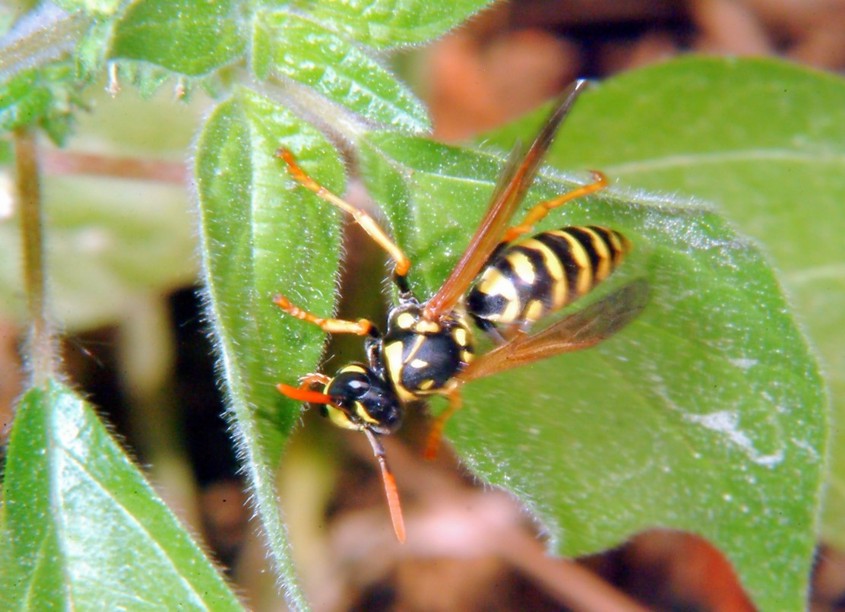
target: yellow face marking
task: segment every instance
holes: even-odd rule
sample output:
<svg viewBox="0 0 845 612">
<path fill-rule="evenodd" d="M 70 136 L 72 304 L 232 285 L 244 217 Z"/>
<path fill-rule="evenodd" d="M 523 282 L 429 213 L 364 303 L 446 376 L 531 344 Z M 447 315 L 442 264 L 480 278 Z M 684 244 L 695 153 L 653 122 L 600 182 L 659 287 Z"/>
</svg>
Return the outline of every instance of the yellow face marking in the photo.
<svg viewBox="0 0 845 612">
<path fill-rule="evenodd" d="M 371 424 L 378 424 L 379 421 L 368 414 L 363 404 L 359 402 L 355 402 L 355 412 L 358 417 L 364 421 Z"/>
<path fill-rule="evenodd" d="M 366 374 L 366 369 L 360 365 L 356 364 L 350 364 L 341 368 L 340 372 L 354 372 L 364 374 Z"/>
<path fill-rule="evenodd" d="M 411 329 L 414 325 L 416 318 L 412 314 L 408 312 L 404 312 L 397 316 L 395 322 L 397 326 L 401 329 L 407 330 Z"/>
<path fill-rule="evenodd" d="M 515 251 L 508 254 L 506 258 L 510 263 L 515 274 L 524 282 L 529 285 L 535 282 L 536 275 L 533 263 L 523 252 Z"/>
<path fill-rule="evenodd" d="M 453 330 L 453 337 L 458 345 L 462 347 L 467 347 L 468 334 L 466 329 L 462 327 L 458 327 Z"/>
<path fill-rule="evenodd" d="M 430 363 L 426 361 L 421 359 L 416 358 L 411 361 L 408 365 L 413 368 L 417 369 L 421 369 L 427 367 Z"/>
<path fill-rule="evenodd" d="M 327 405 L 326 407 L 327 415 L 331 422 L 335 425 L 341 428 L 355 430 L 359 429 L 359 426 L 352 422 L 344 411 L 332 405 Z"/>
<path fill-rule="evenodd" d="M 430 379 L 425 379 L 427 380 L 422 381 L 419 386 L 419 390 L 426 391 L 432 388 L 434 384 L 434 380 Z"/>
</svg>

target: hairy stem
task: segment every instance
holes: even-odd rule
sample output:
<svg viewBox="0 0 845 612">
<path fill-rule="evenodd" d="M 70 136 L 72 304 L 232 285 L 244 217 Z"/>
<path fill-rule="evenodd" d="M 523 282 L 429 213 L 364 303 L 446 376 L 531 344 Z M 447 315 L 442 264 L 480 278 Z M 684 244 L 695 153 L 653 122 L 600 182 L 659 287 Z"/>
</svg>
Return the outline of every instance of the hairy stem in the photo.
<svg viewBox="0 0 845 612">
<path fill-rule="evenodd" d="M 44 259 L 42 232 L 41 193 L 36 141 L 34 133 L 26 128 L 18 128 L 14 133 L 15 167 L 15 183 L 23 251 L 23 272 L 29 317 L 32 325 L 28 351 L 33 385 L 43 387 L 54 372 L 55 355 L 51 329 L 46 314 Z"/>
<path fill-rule="evenodd" d="M 72 50 L 89 21 L 82 12 L 69 14 L 53 6 L 47 6 L 31 13 L 22 20 L 13 30 L 0 40 L 0 78 L 6 78 L 22 70 L 42 65 L 62 58 Z"/>
</svg>

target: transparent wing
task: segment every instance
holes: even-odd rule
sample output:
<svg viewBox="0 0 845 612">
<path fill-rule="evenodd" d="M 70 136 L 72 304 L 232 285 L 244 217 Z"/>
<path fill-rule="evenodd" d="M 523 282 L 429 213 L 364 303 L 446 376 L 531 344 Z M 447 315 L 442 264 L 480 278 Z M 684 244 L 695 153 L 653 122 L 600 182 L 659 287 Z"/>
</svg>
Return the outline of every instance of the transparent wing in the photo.
<svg viewBox="0 0 845 612">
<path fill-rule="evenodd" d="M 562 121 L 566 117 L 578 96 L 587 87 L 587 80 L 577 80 L 565 91 L 533 142 L 526 150 L 518 149 L 511 156 L 498 182 L 487 211 L 459 261 L 445 282 L 426 304 L 424 314 L 427 319 L 434 320 L 452 309 L 479 273 L 500 241 L 515 211 L 535 177 L 537 170 Z"/>
<path fill-rule="evenodd" d="M 468 382 L 563 353 L 586 349 L 617 333 L 634 319 L 645 307 L 648 297 L 648 283 L 642 279 L 630 283 L 590 305 L 533 334 L 519 333 L 510 341 L 478 357 L 457 377 L 460 382 Z"/>
</svg>

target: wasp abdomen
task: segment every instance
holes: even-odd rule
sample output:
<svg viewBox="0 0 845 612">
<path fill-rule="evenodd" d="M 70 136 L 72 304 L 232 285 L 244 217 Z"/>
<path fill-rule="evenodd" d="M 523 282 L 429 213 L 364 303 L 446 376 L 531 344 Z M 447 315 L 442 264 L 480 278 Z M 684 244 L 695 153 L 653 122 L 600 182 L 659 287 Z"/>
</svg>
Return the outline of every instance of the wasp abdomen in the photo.
<svg viewBox="0 0 845 612">
<path fill-rule="evenodd" d="M 533 323 L 545 315 L 564 307 L 590 291 L 617 268 L 631 248 L 630 242 L 619 232 L 601 226 L 571 226 L 565 228 L 543 232 L 523 242 L 505 247 L 487 265 L 467 295 L 466 304 L 468 312 L 477 322 L 507 325 Z"/>
</svg>

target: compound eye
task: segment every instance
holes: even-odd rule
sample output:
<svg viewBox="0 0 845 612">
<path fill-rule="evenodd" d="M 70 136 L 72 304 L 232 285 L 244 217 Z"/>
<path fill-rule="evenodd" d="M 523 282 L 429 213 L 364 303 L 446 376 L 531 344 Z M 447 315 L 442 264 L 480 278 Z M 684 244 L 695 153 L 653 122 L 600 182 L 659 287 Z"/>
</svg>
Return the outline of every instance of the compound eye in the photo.
<svg viewBox="0 0 845 612">
<path fill-rule="evenodd" d="M 361 398 L 368 392 L 371 386 L 368 379 L 362 375 L 357 375 L 348 382 L 348 387 L 356 398 Z"/>
<path fill-rule="evenodd" d="M 342 372 L 334 378 L 327 392 L 328 394 L 338 398 L 349 399 L 360 399 L 370 390 L 371 386 L 369 379 L 364 373 L 358 372 Z"/>
</svg>

